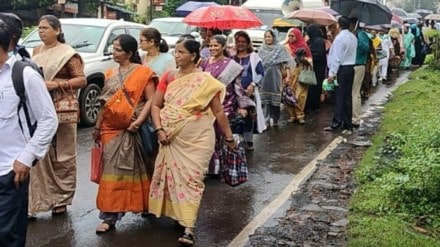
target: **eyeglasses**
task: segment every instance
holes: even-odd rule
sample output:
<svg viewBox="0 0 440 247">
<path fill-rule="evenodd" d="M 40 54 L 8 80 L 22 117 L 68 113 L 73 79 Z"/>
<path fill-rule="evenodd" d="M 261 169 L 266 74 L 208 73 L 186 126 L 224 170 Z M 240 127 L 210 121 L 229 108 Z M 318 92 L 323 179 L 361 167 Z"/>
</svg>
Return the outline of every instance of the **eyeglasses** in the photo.
<svg viewBox="0 0 440 247">
<path fill-rule="evenodd" d="M 192 54 L 190 52 L 179 50 L 175 50 L 174 53 L 174 55 L 180 55 L 178 56 L 186 54 Z"/>
</svg>

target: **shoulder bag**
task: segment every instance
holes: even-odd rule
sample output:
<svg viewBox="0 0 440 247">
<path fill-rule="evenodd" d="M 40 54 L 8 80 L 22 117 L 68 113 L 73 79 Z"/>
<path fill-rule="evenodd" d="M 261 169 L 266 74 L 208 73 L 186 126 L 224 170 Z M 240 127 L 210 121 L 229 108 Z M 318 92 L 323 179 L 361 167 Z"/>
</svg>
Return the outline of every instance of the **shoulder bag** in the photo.
<svg viewBox="0 0 440 247">
<path fill-rule="evenodd" d="M 140 126 L 138 131 L 141 141 L 144 153 L 148 155 L 154 155 L 158 149 L 159 148 L 159 144 L 157 135 L 151 119 L 149 118 L 148 120 L 144 121 L 142 125 Z M 129 103 L 133 108 L 135 107 L 133 103 L 125 90 L 124 85 L 122 85 L 121 88 L 126 98 Z M 119 80 L 122 81 L 121 75 L 119 73 Z"/>
<path fill-rule="evenodd" d="M 79 123 L 79 103 L 76 94 L 71 87 L 70 83 L 70 91 L 67 91 L 60 85 L 59 89 L 55 90 L 53 97 L 55 109 L 58 117 L 59 124 L 75 123 Z M 56 79 L 54 80 L 60 83 L 60 79 Z"/>
</svg>

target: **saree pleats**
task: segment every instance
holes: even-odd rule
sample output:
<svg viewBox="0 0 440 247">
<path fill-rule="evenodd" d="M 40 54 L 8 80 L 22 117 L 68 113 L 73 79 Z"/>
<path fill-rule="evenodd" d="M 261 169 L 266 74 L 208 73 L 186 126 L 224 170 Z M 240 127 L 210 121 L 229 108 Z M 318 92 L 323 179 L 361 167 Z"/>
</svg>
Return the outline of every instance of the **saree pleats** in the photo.
<svg viewBox="0 0 440 247">
<path fill-rule="evenodd" d="M 154 74 L 151 70 L 142 66 L 135 66 L 124 78 L 124 82 L 123 86 L 126 93 L 122 91 L 121 86 L 115 78 L 115 73 L 107 72 L 109 78 L 101 96 L 105 101 L 102 114 L 101 135 L 101 141 L 104 149 L 103 164 L 103 172 L 99 186 L 97 198 L 97 208 L 103 212 L 113 213 L 132 212 L 142 212 L 147 211 L 150 185 L 150 176 L 147 167 L 153 163 L 153 158 L 146 155 L 142 150 L 142 144 L 138 133 L 132 133 L 126 130 L 130 126 L 135 110 L 131 105 L 127 97 L 135 105 L 141 102 L 144 90 L 149 80 Z"/>
<path fill-rule="evenodd" d="M 104 168 L 98 191 L 97 202 L 98 209 L 105 212 L 142 212 L 148 209 L 149 184 L 150 180 L 147 171 L 146 164 L 151 161 L 142 153 L 141 148 L 140 139 L 138 135 L 123 130 L 120 134 L 104 146 Z"/>
<path fill-rule="evenodd" d="M 47 212 L 58 206 L 71 205 L 76 187 L 76 175 L 77 171 L 76 164 L 76 133 L 77 123 L 71 124 L 59 124 L 55 138 L 55 142 L 51 145 L 47 154 L 31 171 L 29 193 L 30 202 L 29 205 L 29 214 L 34 214 L 40 212 Z"/>
</svg>

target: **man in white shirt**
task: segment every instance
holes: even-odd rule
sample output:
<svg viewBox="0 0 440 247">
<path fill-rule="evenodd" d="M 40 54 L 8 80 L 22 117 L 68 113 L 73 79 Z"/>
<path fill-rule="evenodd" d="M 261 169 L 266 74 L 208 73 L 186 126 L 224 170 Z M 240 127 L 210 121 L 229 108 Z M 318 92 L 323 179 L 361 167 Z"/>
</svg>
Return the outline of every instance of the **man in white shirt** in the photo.
<svg viewBox="0 0 440 247">
<path fill-rule="evenodd" d="M 56 113 L 52 101 L 41 76 L 34 70 L 28 66 L 23 69 L 23 80 L 26 93 L 26 99 L 30 117 L 32 123 L 37 122 L 37 126 L 32 136 L 31 135 L 23 111 L 18 112 L 18 105 L 20 100 L 14 88 L 12 80 L 12 69 L 17 60 L 13 52 L 20 36 L 12 31 L 15 27 L 7 25 L 3 20 L 5 16 L 1 12 L 0 19 L 0 141 L 0 186 L 0 246 L 7 246 L 20 247 L 25 246 L 27 227 L 28 194 L 29 172 L 34 160 L 43 158 L 47 151 L 51 140 L 56 131 L 58 124 Z M 19 118 L 22 125 L 19 124 Z"/>
<path fill-rule="evenodd" d="M 350 19 L 344 16 L 343 16 L 338 19 L 338 24 L 341 30 L 335 38 L 330 49 L 328 60 L 329 73 L 328 82 L 331 84 L 336 77 L 339 86 L 335 87 L 334 97 L 335 95 L 334 113 L 331 125 L 323 129 L 326 131 L 343 131 L 343 133 L 351 134 L 353 129 L 352 120 L 352 91 L 354 76 L 354 66 L 356 62 L 357 42 L 356 36 L 349 30 L 350 24 Z"/>
</svg>

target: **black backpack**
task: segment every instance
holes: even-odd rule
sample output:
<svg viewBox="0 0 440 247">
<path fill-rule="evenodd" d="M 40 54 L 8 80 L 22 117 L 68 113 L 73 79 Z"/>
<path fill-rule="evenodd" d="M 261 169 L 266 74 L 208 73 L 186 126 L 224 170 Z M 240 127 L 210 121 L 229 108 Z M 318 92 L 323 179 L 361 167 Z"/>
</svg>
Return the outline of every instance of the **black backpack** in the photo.
<svg viewBox="0 0 440 247">
<path fill-rule="evenodd" d="M 12 71 L 12 79 L 14 88 L 20 100 L 17 109 L 18 118 L 20 127 L 23 133 L 24 133 L 23 125 L 20 118 L 19 113 L 22 108 L 25 115 L 26 121 L 29 131 L 30 136 L 32 137 L 37 127 L 37 120 L 33 124 L 31 121 L 27 104 L 27 100 L 25 90 L 23 75 L 24 68 L 27 66 L 31 67 L 42 75 L 42 71 L 34 62 L 27 58 L 24 58 L 20 61 L 16 61 L 13 66 Z M 36 164 L 38 160 L 35 160 L 32 165 Z"/>
</svg>

